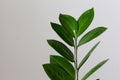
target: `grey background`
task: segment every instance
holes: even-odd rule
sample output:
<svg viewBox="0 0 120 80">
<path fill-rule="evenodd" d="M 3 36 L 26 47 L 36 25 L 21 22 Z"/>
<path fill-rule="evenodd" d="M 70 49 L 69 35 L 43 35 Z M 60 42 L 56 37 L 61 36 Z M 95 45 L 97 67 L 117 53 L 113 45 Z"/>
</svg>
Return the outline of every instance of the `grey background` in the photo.
<svg viewBox="0 0 120 80">
<path fill-rule="evenodd" d="M 79 49 L 79 62 L 85 54 L 93 45 L 99 41 L 101 41 L 101 43 L 97 49 L 95 50 L 93 54 L 88 61 L 81 70 L 79 77 L 81 78 L 87 71 L 99 62 L 107 58 L 110 58 L 109 62 L 103 66 L 100 70 L 90 77 L 88 80 L 94 80 L 97 78 L 101 78 L 101 80 L 120 80 L 120 75 L 119 77 L 120 69 L 120 64 L 119 60 L 120 56 L 120 24 L 120 1 L 118 0 L 0 0 L 0 80 L 49 80 L 42 67 L 42 64 L 48 62 L 50 53 L 51 54 L 57 54 L 53 49 L 49 47 L 46 41 L 48 39 L 56 39 L 62 41 L 55 33 L 51 28 L 49 23 L 52 21 L 53 22 L 58 22 L 58 19 L 59 13 L 63 13 L 72 15 L 73 16 L 77 19 L 81 14 L 81 13 L 90 8 L 94 7 L 95 13 L 95 17 L 90 27 L 86 32 L 98 26 L 104 26 L 108 27 L 108 29 L 105 33 L 95 40 L 83 46 Z"/>
</svg>

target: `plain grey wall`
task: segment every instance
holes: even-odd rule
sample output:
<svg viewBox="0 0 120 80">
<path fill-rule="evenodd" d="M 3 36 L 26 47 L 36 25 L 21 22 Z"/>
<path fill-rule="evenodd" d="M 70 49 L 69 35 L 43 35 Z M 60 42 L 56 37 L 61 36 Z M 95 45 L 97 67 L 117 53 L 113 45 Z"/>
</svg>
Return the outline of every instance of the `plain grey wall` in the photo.
<svg viewBox="0 0 120 80">
<path fill-rule="evenodd" d="M 98 26 L 103 26 L 103 25 L 108 27 L 108 29 L 105 33 L 95 40 L 81 47 L 79 51 L 79 60 L 81 60 L 82 56 L 84 56 L 87 51 L 97 42 L 98 42 L 100 39 L 101 43 L 97 49 L 95 50 L 93 54 L 88 61 L 81 70 L 79 77 L 81 77 L 91 68 L 96 64 L 102 60 L 107 59 L 105 58 L 110 58 L 109 62 L 106 64 L 97 72 L 88 79 L 89 80 L 94 80 L 97 78 L 101 78 L 101 80 L 120 80 L 120 75 L 119 77 L 120 69 L 120 64 L 119 60 L 120 56 L 120 24 L 120 1 L 118 0 L 64 0 L 0 0 L 0 80 L 49 80 L 42 67 L 42 64 L 48 62 L 50 53 L 51 54 L 57 54 L 53 49 L 49 47 L 46 41 L 47 39 L 51 39 L 54 38 L 61 41 L 61 40 L 50 27 L 50 21 L 57 22 L 58 22 L 58 19 L 59 13 L 64 13 L 69 14 L 77 18 L 79 17 L 81 13 L 90 8 L 94 7 L 95 13 L 95 17 L 90 27 L 87 31 L 94 28 Z"/>
</svg>

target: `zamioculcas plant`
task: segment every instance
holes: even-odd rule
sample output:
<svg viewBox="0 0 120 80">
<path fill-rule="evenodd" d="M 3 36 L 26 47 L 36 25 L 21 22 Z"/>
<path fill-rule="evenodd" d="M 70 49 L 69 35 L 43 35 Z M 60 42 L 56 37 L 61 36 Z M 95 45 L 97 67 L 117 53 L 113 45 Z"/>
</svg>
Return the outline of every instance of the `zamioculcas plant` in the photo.
<svg viewBox="0 0 120 80">
<path fill-rule="evenodd" d="M 87 27 L 88 28 L 92 21 L 94 17 L 94 9 L 92 8 L 86 11 L 80 16 L 78 20 L 77 20 L 73 17 L 69 15 L 64 14 L 60 14 L 59 16 L 59 20 L 61 24 L 59 24 L 51 22 L 51 26 L 53 30 L 57 33 L 60 38 L 66 42 L 69 46 L 73 47 L 74 51 L 72 51 L 63 43 L 57 40 L 52 39 L 48 40 L 47 41 L 50 46 L 62 56 L 54 55 L 50 55 L 50 63 L 46 64 L 43 64 L 43 67 L 47 75 L 49 76 L 50 80 L 79 80 L 78 78 L 78 74 L 80 69 L 85 63 L 88 59 L 92 53 L 99 44 L 101 42 L 96 43 L 85 56 L 80 62 L 78 65 L 78 55 L 77 57 L 78 52 L 78 48 L 83 45 L 89 42 L 97 37 L 103 33 L 106 29 L 106 28 L 102 26 L 97 28 L 93 29 L 84 35 L 82 37 L 79 41 L 78 38 L 78 37 L 82 35 L 82 33 L 86 31 Z M 99 63 L 85 74 L 80 80 L 85 80 L 89 77 L 97 70 L 102 66 L 109 60 L 107 59 L 105 60 L 104 60 Z M 100 79 L 95 79 L 98 80 Z"/>
</svg>

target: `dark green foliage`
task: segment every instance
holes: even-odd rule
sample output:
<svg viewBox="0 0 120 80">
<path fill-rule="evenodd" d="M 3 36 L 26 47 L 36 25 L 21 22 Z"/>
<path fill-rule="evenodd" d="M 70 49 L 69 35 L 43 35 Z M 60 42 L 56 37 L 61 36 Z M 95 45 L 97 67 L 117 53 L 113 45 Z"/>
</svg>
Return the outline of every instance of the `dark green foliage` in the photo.
<svg viewBox="0 0 120 80">
<path fill-rule="evenodd" d="M 53 29 L 65 42 L 71 46 L 75 46 L 74 45 L 73 37 L 68 33 L 67 33 L 66 29 L 62 26 L 58 24 L 54 23 L 51 23 L 51 25 Z"/>
<path fill-rule="evenodd" d="M 49 77 L 52 80 L 78 80 L 78 71 L 80 71 L 80 69 L 85 63 L 92 54 L 92 53 L 96 48 L 100 42 L 96 43 L 90 50 L 83 58 L 80 62 L 78 66 L 77 62 L 78 64 L 77 59 L 78 61 L 77 56 L 78 58 L 77 53 L 78 55 L 77 51 L 79 47 L 80 46 L 89 42 L 96 38 L 104 32 L 108 28 L 102 27 L 98 27 L 88 32 L 84 35 L 83 36 L 78 43 L 79 36 L 81 36 L 83 32 L 85 32 L 87 28 L 88 28 L 92 21 L 94 17 L 94 9 L 92 8 L 86 11 L 80 16 L 78 20 L 77 20 L 73 17 L 69 15 L 64 14 L 60 14 L 59 16 L 59 20 L 61 24 L 53 23 L 51 21 L 51 26 L 53 30 L 57 33 L 59 37 L 63 40 L 70 46 L 73 48 L 74 48 L 74 54 L 66 45 L 59 41 L 51 39 L 52 40 L 47 40 L 49 45 L 62 56 L 51 55 L 50 58 L 50 63 L 48 64 L 43 64 L 43 67 L 46 73 Z M 107 59 L 105 60 L 104 60 L 98 64 L 85 74 L 81 80 L 85 80 L 87 79 L 95 72 L 101 67 L 109 60 Z M 98 80 L 100 79 L 95 79 Z"/>
<path fill-rule="evenodd" d="M 97 37 L 105 31 L 107 29 L 104 27 L 100 27 L 96 28 L 90 31 L 85 35 L 83 36 L 79 42 L 78 46 L 79 46 L 88 42 L 92 40 Z"/>
<path fill-rule="evenodd" d="M 74 62 L 74 59 L 73 54 L 70 50 L 70 49 L 67 48 L 63 43 L 56 40 L 48 40 L 48 44 L 53 48 L 60 54 L 69 60 L 73 62 Z"/>
<path fill-rule="evenodd" d="M 53 64 L 58 64 L 61 68 L 65 69 L 63 70 L 66 71 L 72 78 L 74 80 L 75 76 L 75 72 L 74 68 L 70 62 L 69 62 L 64 58 L 59 56 L 51 55 L 50 58 L 50 63 Z"/>
<path fill-rule="evenodd" d="M 77 36 L 81 35 L 89 26 L 91 23 L 94 17 L 94 9 L 92 9 L 94 8 L 90 9 L 84 12 L 79 18 L 77 22 L 78 22 L 78 26 L 79 28 L 77 34 Z"/>
<path fill-rule="evenodd" d="M 60 14 L 59 19 L 61 23 L 66 30 L 69 34 L 70 35 L 74 37 L 76 36 L 76 33 L 78 29 L 77 22 L 73 17 L 68 15 L 62 14 Z"/>
<path fill-rule="evenodd" d="M 47 74 L 51 80 L 73 80 L 73 78 L 65 71 L 59 66 L 55 64 L 43 64 L 44 69 Z"/>
</svg>

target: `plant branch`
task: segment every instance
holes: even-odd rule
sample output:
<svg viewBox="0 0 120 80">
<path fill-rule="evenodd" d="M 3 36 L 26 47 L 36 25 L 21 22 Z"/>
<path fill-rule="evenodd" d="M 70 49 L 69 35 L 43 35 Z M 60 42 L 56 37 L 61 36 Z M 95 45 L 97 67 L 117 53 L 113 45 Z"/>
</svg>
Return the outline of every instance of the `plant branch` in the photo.
<svg viewBox="0 0 120 80">
<path fill-rule="evenodd" d="M 75 37 L 74 40 L 74 57 L 75 63 L 74 61 L 75 71 L 75 80 L 78 80 L 78 72 L 77 65 L 78 67 L 77 56 L 77 48 L 78 50 L 77 41 L 77 37 Z"/>
</svg>

